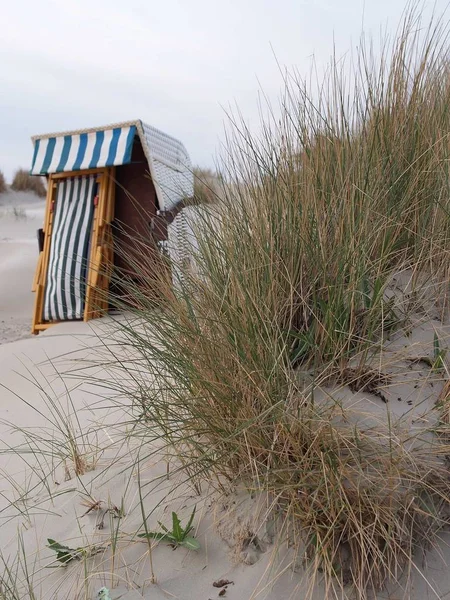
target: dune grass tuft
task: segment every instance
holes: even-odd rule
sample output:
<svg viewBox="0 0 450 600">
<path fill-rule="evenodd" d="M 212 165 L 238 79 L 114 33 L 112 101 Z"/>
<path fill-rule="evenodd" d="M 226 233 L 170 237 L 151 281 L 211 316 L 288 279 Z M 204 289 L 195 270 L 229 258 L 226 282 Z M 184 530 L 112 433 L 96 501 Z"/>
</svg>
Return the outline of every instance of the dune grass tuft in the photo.
<svg viewBox="0 0 450 600">
<path fill-rule="evenodd" d="M 4 175 L 2 171 L 0 171 L 0 194 L 6 192 L 8 188 L 7 187 L 6 181 Z"/>
<path fill-rule="evenodd" d="M 425 34 L 415 11 L 408 14 L 397 38 L 384 46 L 379 61 L 372 55 L 370 42 L 362 43 L 347 70 L 335 59 L 315 89 L 294 74 L 287 74 L 280 118 L 263 122 L 257 137 L 233 116 L 227 158 L 221 170 L 226 178 L 221 202 L 199 212 L 198 248 L 194 268 L 183 270 L 175 291 L 162 275 L 158 295 L 166 308 L 156 314 L 154 297 L 148 287 L 130 287 L 139 324 L 123 329 L 135 353 L 133 396 L 136 422 L 151 440 L 162 439 L 175 450 L 188 476 L 231 485 L 244 482 L 249 489 L 268 492 L 290 523 L 290 539 L 314 581 L 323 577 L 331 595 L 350 582 L 360 599 L 412 568 L 414 552 L 433 543 L 435 534 L 448 522 L 450 485 L 443 457 L 448 450 L 443 437 L 424 447 L 388 415 L 374 428 L 358 426 L 334 394 L 331 382 L 362 382 L 373 372 L 371 360 L 381 352 L 388 337 L 407 326 L 431 284 L 436 285 L 435 304 L 439 304 L 439 291 L 449 284 L 450 206 L 448 161 L 450 121 L 447 33 L 440 24 L 430 26 Z M 408 274 L 409 291 L 398 291 L 395 284 L 399 274 Z M 417 433 L 417 439 L 434 435 L 431 423 Z M 390 383 L 380 371 L 376 381 Z M 315 391 L 327 389 L 320 399 Z"/>
<path fill-rule="evenodd" d="M 194 181 L 194 196 L 193 200 L 195 204 L 211 204 L 216 202 L 220 196 L 221 185 L 222 181 L 220 176 L 211 169 L 197 167 L 193 169 Z"/>
<path fill-rule="evenodd" d="M 42 197 L 46 197 L 46 189 L 41 177 L 31 176 L 27 170 L 23 169 L 19 169 L 15 172 L 11 186 L 11 190 L 18 191 L 34 192 L 37 196 Z"/>
</svg>

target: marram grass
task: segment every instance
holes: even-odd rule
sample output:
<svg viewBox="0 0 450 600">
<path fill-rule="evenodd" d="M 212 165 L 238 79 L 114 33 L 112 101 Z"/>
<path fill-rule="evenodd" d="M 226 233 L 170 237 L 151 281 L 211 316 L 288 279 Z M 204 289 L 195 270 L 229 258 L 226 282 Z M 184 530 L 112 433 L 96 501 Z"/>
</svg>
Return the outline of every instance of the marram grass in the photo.
<svg viewBox="0 0 450 600">
<path fill-rule="evenodd" d="M 232 485 L 243 481 L 250 489 L 268 491 L 291 524 L 291 541 L 299 550 L 313 580 L 324 577 L 330 596 L 349 582 L 360 599 L 410 569 L 416 549 L 426 547 L 447 521 L 450 484 L 443 457 L 448 450 L 444 436 L 420 452 L 387 420 L 377 431 L 364 430 L 346 420 L 344 408 L 331 396 L 317 403 L 313 389 L 343 375 L 351 359 L 362 374 L 389 334 L 405 326 L 420 307 L 427 286 L 435 285 L 435 302 L 445 316 L 450 264 L 450 195 L 449 191 L 450 73 L 448 65 L 448 32 L 439 23 L 424 30 L 416 13 L 409 12 L 396 40 L 386 44 L 379 59 L 374 59 L 369 42 L 360 46 L 349 70 L 334 61 L 316 91 L 294 75 L 287 74 L 280 118 L 264 121 L 257 136 L 232 117 L 227 156 L 221 166 L 221 193 L 198 214 L 199 245 L 194 262 L 183 266 L 183 280 L 173 289 L 167 270 L 157 285 L 127 284 L 136 319 L 124 326 L 125 341 L 134 351 L 125 390 L 134 400 L 135 428 L 150 441 L 160 439 L 175 450 L 188 477 Z M 401 272 L 411 274 L 409 295 L 393 292 L 395 277 Z M 146 284 L 149 271 L 141 257 L 134 262 Z"/>
</svg>

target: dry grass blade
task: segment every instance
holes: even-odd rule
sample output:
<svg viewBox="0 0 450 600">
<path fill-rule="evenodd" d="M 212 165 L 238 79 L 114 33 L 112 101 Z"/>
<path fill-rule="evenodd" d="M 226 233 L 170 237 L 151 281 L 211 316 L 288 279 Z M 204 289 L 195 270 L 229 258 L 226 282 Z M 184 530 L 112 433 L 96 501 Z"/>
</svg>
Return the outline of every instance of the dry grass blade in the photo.
<svg viewBox="0 0 450 600">
<path fill-rule="evenodd" d="M 368 368 L 358 369 L 347 367 L 339 374 L 337 380 L 339 384 L 348 385 L 351 391 L 356 392 L 361 391 L 378 396 L 385 402 L 388 402 L 386 395 L 381 391 L 392 382 L 392 379 L 388 376 L 378 371 Z"/>
<path fill-rule="evenodd" d="M 83 506 L 86 507 L 87 510 L 81 515 L 82 517 L 87 515 L 94 511 L 99 511 L 102 507 L 104 503 L 102 500 L 96 500 L 93 498 L 87 498 L 89 499 L 84 499 L 79 503 Z"/>
<path fill-rule="evenodd" d="M 450 379 L 444 385 L 439 396 L 438 404 L 441 408 L 442 412 L 442 416 L 441 418 L 443 423 L 450 426 Z"/>
</svg>

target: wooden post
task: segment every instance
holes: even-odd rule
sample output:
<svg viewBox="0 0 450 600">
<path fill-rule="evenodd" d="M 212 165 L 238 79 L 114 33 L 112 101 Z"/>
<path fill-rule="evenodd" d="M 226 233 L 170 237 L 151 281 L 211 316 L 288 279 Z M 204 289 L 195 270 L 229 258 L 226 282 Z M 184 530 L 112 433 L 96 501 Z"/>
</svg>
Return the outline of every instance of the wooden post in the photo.
<svg viewBox="0 0 450 600">
<path fill-rule="evenodd" d="M 96 181 L 99 183 L 98 201 L 94 211 L 90 256 L 88 268 L 88 277 L 84 317 L 84 321 L 101 316 L 108 308 L 108 290 L 113 260 L 112 245 L 112 238 L 110 230 L 110 224 L 114 214 L 115 168 L 105 168 Z"/>
<path fill-rule="evenodd" d="M 57 184 L 54 180 L 51 174 L 48 180 L 48 188 L 47 193 L 45 215 L 43 231 L 44 231 L 44 243 L 43 250 L 40 254 L 36 271 L 35 279 L 33 283 L 33 290 L 36 294 L 35 298 L 31 333 L 35 335 L 43 328 L 43 312 L 45 289 L 50 251 L 52 227 L 53 223 L 53 213 L 56 200 L 57 188 Z"/>
</svg>

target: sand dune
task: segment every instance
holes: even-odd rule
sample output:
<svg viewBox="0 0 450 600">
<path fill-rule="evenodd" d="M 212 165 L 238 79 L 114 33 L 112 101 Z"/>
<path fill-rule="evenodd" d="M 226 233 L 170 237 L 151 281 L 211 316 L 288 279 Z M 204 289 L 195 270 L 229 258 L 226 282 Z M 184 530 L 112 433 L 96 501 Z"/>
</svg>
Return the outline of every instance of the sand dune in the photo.
<svg viewBox="0 0 450 600">
<path fill-rule="evenodd" d="M 308 587 L 301 561 L 294 572 L 292 551 L 284 544 L 278 545 L 269 521 L 261 517 L 268 508 L 264 497 L 251 497 L 244 489 L 219 500 L 206 486 L 199 492 L 176 472 L 177 464 L 156 447 L 139 447 L 139 440 L 127 437 L 127 400 L 113 399 L 113 372 L 106 366 L 123 351 L 112 342 L 117 328 L 112 317 L 86 323 L 63 323 L 32 339 L 13 342 L 0 347 L 0 492 L 0 552 L 12 563 L 18 560 L 18 582 L 25 579 L 20 560 L 21 543 L 26 550 L 27 566 L 38 600 L 62 598 L 94 600 L 100 587 L 107 586 L 111 599 L 216 599 L 224 588 L 213 587 L 215 582 L 228 579 L 225 598 L 237 600 L 263 599 L 276 600 L 304 598 Z M 422 423 L 442 388 L 442 381 L 426 378 L 418 396 L 414 388 L 414 379 L 405 383 L 403 377 L 387 392 L 388 404 L 369 394 L 340 391 L 356 412 L 382 421 L 387 410 L 398 416 L 406 428 Z M 377 599 L 405 599 L 445 598 L 450 591 L 450 575 L 448 568 L 450 534 L 443 533 L 436 548 L 418 557 L 414 571 L 403 575 L 402 585 L 379 594 Z M 195 506 L 194 532 L 202 547 L 197 553 L 180 548 L 175 551 L 163 543 L 153 543 L 152 560 L 156 582 L 152 582 L 148 544 L 135 534 L 143 531 L 143 512 L 149 529 L 159 531 L 158 520 L 169 527 L 174 509 L 185 523 Z M 390 348 L 391 374 L 404 372 L 397 354 L 409 346 L 414 354 L 429 346 L 434 326 L 418 324 L 411 338 L 397 336 Z M 72 548 L 94 548 L 97 553 L 59 567 L 54 554 L 48 547 L 48 537 Z M 88 471 L 76 477 L 68 435 L 70 430 Z M 323 600 L 325 592 L 319 581 L 310 597 L 314 600 Z M 19 454 L 10 450 L 25 445 L 29 449 L 40 449 L 41 454 Z M 245 532 L 254 531 L 259 542 L 253 547 L 245 544 Z M 87 513 L 86 502 L 101 501 L 100 508 Z M 120 516 L 107 510 L 120 506 Z M 409 398 L 418 398 L 411 409 Z M 141 462 L 137 469 L 138 450 Z"/>
<path fill-rule="evenodd" d="M 233 600 L 272 600 L 303 599 L 309 590 L 303 563 L 297 559 L 285 542 L 278 543 L 273 523 L 262 516 L 267 512 L 267 498 L 251 496 L 243 489 L 221 499 L 205 486 L 200 490 L 187 483 L 177 471 L 177 463 L 158 447 L 140 446 L 139 440 L 129 436 L 128 400 L 118 397 L 114 389 L 114 372 L 111 367 L 124 350 L 115 344 L 118 329 L 112 317 L 86 323 L 78 322 L 58 324 L 36 338 L 29 335 L 33 297 L 30 291 L 37 257 L 36 230 L 43 222 L 43 203 L 25 195 L 16 195 L 0 206 L 0 462 L 0 570 L 4 584 L 18 589 L 16 597 L 25 597 L 27 581 L 33 588 L 36 600 L 76 599 L 95 600 L 102 585 L 108 589 L 111 600 L 158 599 L 203 600 L 223 598 Z M 416 378 L 404 379 L 404 355 L 429 354 L 436 329 L 444 340 L 450 336 L 450 326 L 422 319 L 413 324 L 410 336 L 395 335 L 385 353 L 390 375 L 397 378 L 387 393 L 387 402 L 369 394 L 351 392 L 347 387 L 338 392 L 357 420 L 362 415 L 371 422 L 387 420 L 388 414 L 408 429 L 422 426 L 439 396 L 443 382 L 434 380 L 425 364 L 413 369 Z M 450 534 L 443 532 L 435 548 L 417 558 L 413 571 L 402 575 L 400 585 L 379 593 L 377 599 L 422 599 L 445 598 L 450 594 Z M 144 516 L 149 530 L 160 531 L 159 521 L 170 527 L 172 510 L 178 512 L 184 525 L 195 507 L 194 534 L 201 544 L 198 552 L 154 542 L 150 545 L 137 535 L 143 532 Z M 66 566 L 59 564 L 47 543 L 50 538 L 75 550 L 83 546 L 85 550 Z M 313 600 L 323 600 L 326 591 L 318 581 L 309 596 Z M 81 460 L 82 469 L 77 475 L 75 458 Z M 423 385 L 417 391 L 417 377 L 423 377 Z M 89 504 L 98 506 L 88 512 Z"/>
<path fill-rule="evenodd" d="M 74 360 L 98 357 L 101 351 L 97 335 L 105 336 L 108 319 L 96 324 L 77 323 L 58 325 L 33 340 L 23 340 L 0 346 L 0 380 L 7 389 L 0 396 L 0 476 L 2 492 L 0 502 L 1 552 L 4 557 L 15 557 L 21 539 L 25 546 L 34 584 L 41 594 L 38 598 L 95 598 L 100 586 L 108 586 L 112 599 L 159 598 L 218 598 L 223 588 L 214 587 L 213 583 L 221 579 L 233 582 L 227 586 L 226 598 L 249 600 L 258 589 L 262 591 L 274 576 L 273 567 L 289 554 L 286 547 L 276 554 L 272 545 L 261 559 L 258 552 L 247 558 L 248 565 L 236 561 L 229 545 L 233 544 L 233 527 L 228 528 L 228 543 L 218 535 L 214 523 L 218 518 L 224 518 L 229 508 L 222 505 L 212 510 L 212 500 L 206 488 L 201 495 L 175 474 L 167 475 L 167 456 L 147 448 L 148 458 L 142 462 L 140 476 L 143 484 L 144 504 L 149 529 L 159 530 L 158 520 L 170 526 L 172 509 L 178 512 L 184 523 L 196 506 L 195 534 L 201 544 L 201 551 L 193 552 L 180 548 L 175 551 L 162 543 L 153 549 L 153 564 L 156 582 L 152 584 L 147 543 L 134 537 L 135 532 L 142 529 L 143 520 L 139 499 L 136 468 L 128 445 L 111 443 L 120 437 L 124 413 L 103 408 L 92 387 L 73 375 Z M 20 433 L 14 430 L 14 426 L 30 428 L 34 434 L 53 439 L 56 464 L 58 447 L 63 453 L 67 442 L 55 428 L 47 405 L 33 379 L 59 402 L 69 421 L 69 413 L 76 435 L 82 431 L 96 461 L 95 469 L 77 478 L 60 464 L 48 478 L 48 488 L 38 483 L 45 470 L 51 470 L 52 459 L 40 457 L 33 476 L 22 457 L 4 453 L 6 448 L 20 445 Z M 86 560 L 75 561 L 66 567 L 45 569 L 57 566 L 53 552 L 46 547 L 48 537 L 73 548 L 95 544 L 100 548 L 99 554 Z M 278 582 L 274 581 L 260 597 L 272 599 L 295 597 L 299 583 L 289 570 Z M 119 520 L 98 510 L 83 516 L 87 508 L 81 503 L 88 498 L 102 499 L 104 508 L 111 504 L 123 507 L 125 515 Z M 115 567 L 111 547 L 112 533 L 119 524 L 124 535 L 115 551 Z M 72 390 L 69 403 L 64 383 Z M 84 582 L 86 566 L 90 572 L 88 583 Z M 252 502 L 253 514 L 259 504 Z M 318 590 L 317 600 L 322 597 L 323 590 Z M 104 516 L 104 527 L 97 527 Z"/>
</svg>

